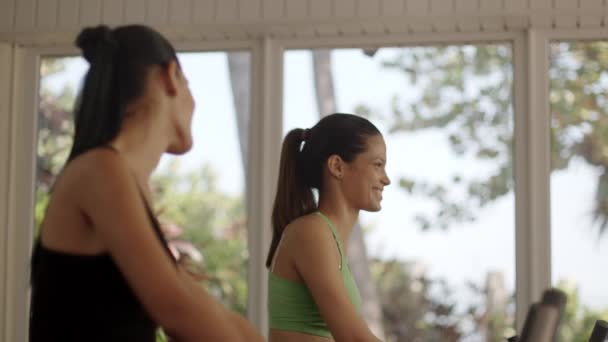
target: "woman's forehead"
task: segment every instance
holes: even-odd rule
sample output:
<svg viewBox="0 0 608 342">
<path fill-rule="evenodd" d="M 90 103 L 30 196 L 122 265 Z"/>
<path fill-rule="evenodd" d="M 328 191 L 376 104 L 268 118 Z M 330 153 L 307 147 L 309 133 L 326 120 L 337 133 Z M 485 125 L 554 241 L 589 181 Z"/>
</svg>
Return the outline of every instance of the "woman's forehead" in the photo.
<svg viewBox="0 0 608 342">
<path fill-rule="evenodd" d="M 382 152 L 386 150 L 386 145 L 382 135 L 377 135 L 369 136 L 366 140 L 366 150 L 370 152 Z"/>
</svg>

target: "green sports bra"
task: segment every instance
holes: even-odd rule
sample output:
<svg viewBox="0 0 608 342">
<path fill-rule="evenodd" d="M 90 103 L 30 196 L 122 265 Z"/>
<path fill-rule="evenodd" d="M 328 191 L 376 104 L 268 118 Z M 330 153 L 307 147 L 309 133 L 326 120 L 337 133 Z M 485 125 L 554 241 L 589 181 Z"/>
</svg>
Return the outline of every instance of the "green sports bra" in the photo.
<svg viewBox="0 0 608 342">
<path fill-rule="evenodd" d="M 332 337 L 327 325 L 324 321 L 310 292 L 304 283 L 294 282 L 275 275 L 269 271 L 268 284 L 268 299 L 269 325 L 270 329 L 298 332 L 325 337 Z M 317 212 L 327 223 L 336 242 L 340 255 L 341 260 L 339 268 L 347 293 L 357 310 L 361 309 L 361 299 L 360 294 L 348 265 L 346 257 L 342 252 L 342 247 L 336 231 L 330 220 L 322 212 Z"/>
</svg>

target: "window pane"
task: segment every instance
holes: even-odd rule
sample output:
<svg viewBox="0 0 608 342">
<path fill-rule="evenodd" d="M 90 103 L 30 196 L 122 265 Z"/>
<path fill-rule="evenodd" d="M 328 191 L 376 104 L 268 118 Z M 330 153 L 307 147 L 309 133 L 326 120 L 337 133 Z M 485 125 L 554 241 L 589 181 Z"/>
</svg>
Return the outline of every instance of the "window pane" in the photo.
<svg viewBox="0 0 608 342">
<path fill-rule="evenodd" d="M 240 140 L 246 141 L 249 122 L 249 104 L 250 52 L 189 53 L 179 54 L 181 65 L 188 78 L 192 92 L 197 104 L 193 119 L 194 148 L 186 154 L 178 157 L 163 156 L 152 180 L 152 187 L 155 197 L 155 206 L 172 249 L 191 262 L 193 269 L 200 270 L 210 277 L 204 284 L 216 296 L 233 309 L 245 313 L 247 298 L 246 276 L 248 260 L 246 232 L 245 187 L 246 144 L 241 147 Z M 66 158 L 72 143 L 71 136 L 73 131 L 72 108 L 82 78 L 88 67 L 87 63 L 79 57 L 43 58 L 40 72 L 41 80 L 40 97 L 36 219 L 38 225 L 45 210 L 49 189 Z"/>
<path fill-rule="evenodd" d="M 81 57 L 66 57 L 60 58 L 48 57 L 41 59 L 40 70 L 40 82 L 38 112 L 38 134 L 36 188 L 36 204 L 35 208 L 36 236 L 38 235 L 38 228 L 44 214 L 48 200 L 49 191 L 66 160 L 72 144 L 73 126 L 72 113 L 77 93 L 82 78 L 89 66 Z"/>
<path fill-rule="evenodd" d="M 552 259 L 552 280 L 555 285 L 565 290 L 569 297 L 561 335 L 561 341 L 587 341 L 596 319 L 608 319 L 608 295 L 606 289 L 608 262 L 608 241 L 605 236 L 608 219 L 608 121 L 606 89 L 608 85 L 608 44 L 604 42 L 557 42 L 550 45 L 550 91 L 552 150 L 551 199 Z"/>
<path fill-rule="evenodd" d="M 512 109 L 512 61 L 510 45 L 491 45 L 396 48 L 383 48 L 379 50 L 337 49 L 331 50 L 293 50 L 285 53 L 284 92 L 284 133 L 295 127 L 309 128 L 319 120 L 319 113 L 342 112 L 354 113 L 370 118 L 383 132 L 388 151 L 387 171 L 393 183 L 384 190 L 383 210 L 378 213 L 362 213 L 360 223 L 363 228 L 363 239 L 354 234 L 350 242 L 349 258 L 366 303 L 364 314 L 375 332 L 384 334 L 387 341 L 502 341 L 505 335 L 513 334 L 515 267 L 515 236 L 512 161 L 513 118 Z"/>
</svg>

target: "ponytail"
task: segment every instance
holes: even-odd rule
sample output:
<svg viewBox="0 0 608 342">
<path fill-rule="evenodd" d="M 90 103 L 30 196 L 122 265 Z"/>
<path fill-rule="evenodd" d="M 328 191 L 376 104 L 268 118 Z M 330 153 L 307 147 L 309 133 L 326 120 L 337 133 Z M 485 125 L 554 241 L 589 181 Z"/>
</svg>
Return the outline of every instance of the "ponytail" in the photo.
<svg viewBox="0 0 608 342">
<path fill-rule="evenodd" d="M 100 26 L 93 28 L 86 28 L 81 32 L 76 41 L 76 45 L 82 49 L 84 57 L 90 66 L 85 78 L 83 88 L 76 105 L 75 118 L 75 130 L 74 143 L 68 159 L 70 161 L 87 150 L 96 146 L 105 144 L 115 137 L 120 129 L 121 119 L 116 105 L 117 95 L 113 94 L 114 86 L 116 55 L 118 48 L 118 41 L 114 38 L 113 33 L 107 26 Z"/>
<path fill-rule="evenodd" d="M 125 118 L 127 105 L 144 94 L 150 68 L 154 66 L 166 67 L 171 61 L 177 61 L 175 50 L 165 38 L 153 29 L 140 25 L 121 26 L 113 29 L 103 25 L 83 29 L 76 39 L 76 46 L 80 48 L 89 66 L 74 114 L 75 125 L 74 140 L 68 159 L 69 162 L 90 149 L 107 144 L 119 134 Z"/>
<path fill-rule="evenodd" d="M 272 222 L 273 234 L 271 244 L 266 262 L 267 268 L 271 265 L 276 251 L 286 226 L 291 222 L 297 218 L 315 211 L 317 207 L 311 187 L 305 176 L 301 147 L 302 143 L 306 144 L 307 137 L 309 130 L 297 128 L 290 131 L 286 136 L 283 142 L 280 160 L 279 176 L 276 195 L 273 208 L 272 217 Z"/>
</svg>

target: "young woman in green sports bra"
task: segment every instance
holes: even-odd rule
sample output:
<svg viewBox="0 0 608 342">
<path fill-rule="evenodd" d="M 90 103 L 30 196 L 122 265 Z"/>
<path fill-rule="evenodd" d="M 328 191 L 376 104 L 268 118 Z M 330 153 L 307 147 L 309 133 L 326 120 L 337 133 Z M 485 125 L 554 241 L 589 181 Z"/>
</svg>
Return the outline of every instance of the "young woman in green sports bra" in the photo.
<svg viewBox="0 0 608 342">
<path fill-rule="evenodd" d="M 386 157 L 386 145 L 380 132 L 371 122 L 361 117 L 349 114 L 332 114 L 322 119 L 311 129 L 295 129 L 289 132 L 283 142 L 277 191 L 272 215 L 273 236 L 266 264 L 270 271 L 268 281 L 269 290 L 268 299 L 270 342 L 310 342 L 347 341 L 376 342 L 380 341 L 370 330 L 360 314 L 361 298 L 348 265 L 346 245 L 360 210 L 380 211 L 383 188 L 391 183 L 385 171 Z M 313 189 L 318 190 L 318 202 L 314 198 Z"/>
</svg>

